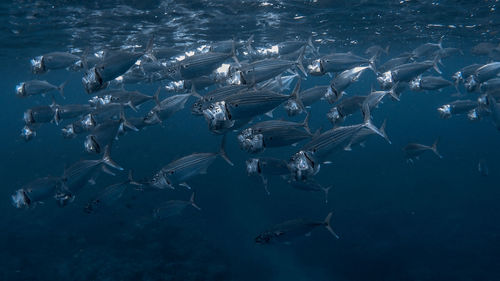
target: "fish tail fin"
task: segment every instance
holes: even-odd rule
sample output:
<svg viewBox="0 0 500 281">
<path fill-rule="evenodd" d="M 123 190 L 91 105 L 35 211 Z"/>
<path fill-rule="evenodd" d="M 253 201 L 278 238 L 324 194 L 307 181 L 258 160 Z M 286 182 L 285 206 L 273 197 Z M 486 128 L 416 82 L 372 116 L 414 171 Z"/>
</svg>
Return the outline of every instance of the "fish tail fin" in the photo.
<svg viewBox="0 0 500 281">
<path fill-rule="evenodd" d="M 201 208 L 196 204 L 194 200 L 195 200 L 195 193 L 197 192 L 193 191 L 192 195 L 191 193 L 190 201 L 189 201 L 191 205 L 192 206 L 196 209 L 200 211 L 201 211 Z"/>
<path fill-rule="evenodd" d="M 221 144 L 221 145 L 220 149 L 218 153 L 230 166 L 234 166 L 233 162 L 229 159 L 225 151 L 226 137 L 228 135 L 224 134 Z"/>
<path fill-rule="evenodd" d="M 333 214 L 331 211 L 327 216 L 324 221 L 325 228 L 336 238 L 338 239 L 340 238 L 334 231 L 331 226 L 331 218 Z"/>
<path fill-rule="evenodd" d="M 442 156 L 437 149 L 437 145 L 439 144 L 440 140 L 439 136 L 435 141 L 431 147 L 431 149 L 434 153 L 435 154 L 440 158 L 444 158 Z"/>
<path fill-rule="evenodd" d="M 66 81 L 64 82 L 57 87 L 57 89 L 59 92 L 62 98 L 65 98 L 64 93 L 64 88 L 66 85 L 68 81 Z"/>
<path fill-rule="evenodd" d="M 247 40 L 245 45 L 247 50 L 249 54 L 254 54 L 255 52 L 254 48 L 252 47 L 252 43 L 254 40 L 254 34 L 252 34 Z"/>
<path fill-rule="evenodd" d="M 445 35 L 442 35 L 439 40 L 437 44 L 437 46 L 440 47 L 438 48 L 442 50 L 443 49 L 442 44 L 444 36 Z"/>
<path fill-rule="evenodd" d="M 433 67 L 436 72 L 440 74 L 442 74 L 442 71 L 439 69 L 438 64 L 440 60 L 440 56 L 438 55 L 436 55 L 433 61 Z"/>
<path fill-rule="evenodd" d="M 131 102 L 133 101 L 128 101 L 128 102 L 123 105 L 125 105 L 132 109 L 133 111 L 138 112 L 138 110 L 136 106 Z"/>
<path fill-rule="evenodd" d="M 139 131 L 134 125 L 129 122 L 126 118 L 123 109 L 120 113 L 120 120 L 124 126 L 134 131 Z"/>
<path fill-rule="evenodd" d="M 307 44 L 311 49 L 312 51 L 315 56 L 319 56 L 319 53 L 315 47 L 312 40 L 312 34 L 308 39 Z"/>
<path fill-rule="evenodd" d="M 400 101 L 400 97 L 396 92 L 397 88 L 399 85 L 399 81 L 395 83 L 389 91 L 389 96 L 390 94 L 392 98 L 398 101 Z"/>
<path fill-rule="evenodd" d="M 392 143 L 387 135 L 385 131 L 386 125 L 386 123 L 387 119 L 385 119 L 383 123 L 379 129 L 379 131 L 383 134 L 383 138 L 390 144 L 392 144 Z"/>
<path fill-rule="evenodd" d="M 309 125 L 310 113 L 311 112 L 307 112 L 306 115 L 306 116 L 303 122 L 302 121 L 302 125 L 307 133 L 311 135 L 312 135 Z"/>
<path fill-rule="evenodd" d="M 157 60 L 157 59 L 154 55 L 153 51 L 154 43 L 154 35 L 151 35 L 150 39 L 148 40 L 148 44 L 147 44 L 145 52 L 145 56 L 150 59 L 154 62 L 158 61 Z"/>
<path fill-rule="evenodd" d="M 236 55 L 236 53 L 235 40 L 232 40 L 232 44 L 231 53 L 233 59 L 238 66 L 242 66 L 241 65 Z"/>
<path fill-rule="evenodd" d="M 193 82 L 191 87 L 190 94 L 191 95 L 199 99 L 202 99 L 202 97 L 196 90 L 195 84 Z"/>
<path fill-rule="evenodd" d="M 140 186 L 144 185 L 138 182 L 133 179 L 133 171 L 131 170 L 129 170 L 128 177 L 128 183 L 132 185 Z"/>
<path fill-rule="evenodd" d="M 105 148 L 104 154 L 102 160 L 103 163 L 118 170 L 123 170 L 123 168 L 116 163 L 110 156 L 110 145 L 107 145 Z"/>
<path fill-rule="evenodd" d="M 159 95 L 161 91 L 161 87 L 160 85 L 153 96 L 153 98 L 156 104 L 159 105 L 160 103 L 159 99 Z"/>
<path fill-rule="evenodd" d="M 294 88 L 291 96 L 292 98 L 297 104 L 301 109 L 303 111 L 305 111 L 305 107 L 302 102 L 300 95 L 301 82 L 302 80 L 299 75 L 299 78 Z"/>
<path fill-rule="evenodd" d="M 325 188 L 323 187 L 320 188 L 323 190 L 323 191 L 325 195 L 325 204 L 328 204 L 328 200 L 329 190 L 334 186 L 329 186 Z"/>
<path fill-rule="evenodd" d="M 378 129 L 371 121 L 371 117 L 370 108 L 368 104 L 369 103 L 364 103 L 362 108 L 362 112 L 364 117 L 364 123 L 365 127 L 369 129 L 376 134 L 384 138 L 385 139 L 386 138 L 385 134 Z"/>
<path fill-rule="evenodd" d="M 387 56 L 389 54 L 390 46 L 391 45 L 387 45 L 385 49 L 384 48 L 384 52 Z"/>
<path fill-rule="evenodd" d="M 51 96 L 52 102 L 50 106 L 51 110 L 52 108 L 54 112 L 53 119 L 52 121 L 57 125 L 59 125 L 60 120 L 59 107 L 57 103 L 56 102 L 54 95 L 52 94 Z"/>
<path fill-rule="evenodd" d="M 303 65 L 303 59 L 305 50 L 305 46 L 303 46 L 300 52 L 298 59 L 296 61 L 296 65 L 305 76 L 306 77 L 308 76 L 306 71 Z"/>
<path fill-rule="evenodd" d="M 371 69 L 375 74 L 379 74 L 378 73 L 376 65 L 376 61 L 378 60 L 380 53 L 377 53 L 373 55 L 369 60 L 369 69 Z"/>
</svg>

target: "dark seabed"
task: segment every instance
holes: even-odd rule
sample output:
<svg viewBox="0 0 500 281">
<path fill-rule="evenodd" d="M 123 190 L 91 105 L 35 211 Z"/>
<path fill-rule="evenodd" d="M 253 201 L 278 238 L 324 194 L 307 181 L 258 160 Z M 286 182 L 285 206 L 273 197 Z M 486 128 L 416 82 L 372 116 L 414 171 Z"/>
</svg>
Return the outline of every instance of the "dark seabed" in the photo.
<svg viewBox="0 0 500 281">
<path fill-rule="evenodd" d="M 200 210 L 189 205 L 181 213 L 162 219 L 155 217 L 152 211 L 171 200 L 188 200 L 193 192 L 182 186 L 160 189 L 150 186 L 153 175 L 170 162 L 195 152 L 218 152 L 223 137 L 210 131 L 203 117 L 191 115 L 191 106 L 198 98 L 190 97 L 185 106 L 162 123 L 120 136 L 113 143 L 111 156 L 124 170 L 109 169 L 115 176 L 100 172 L 93 185 L 87 183 L 66 206 L 59 206 L 52 194 L 28 207 L 15 208 L 11 196 L 30 182 L 49 175 L 62 178 L 66 168 L 82 159 L 101 159 L 102 155 L 87 153 L 83 144 L 88 131 L 73 138 L 64 138 L 60 130 L 79 118 L 75 118 L 33 126 L 37 136 L 27 141 L 20 136 L 25 109 L 52 104 L 52 93 L 57 104 L 86 104 L 95 93 L 87 94 L 82 85 L 83 70 L 56 69 L 43 74 L 32 74 L 30 59 L 52 52 L 67 52 L 83 57 L 110 50 L 144 52 L 149 39 L 153 38 L 153 51 L 163 48 L 174 48 L 177 56 L 226 39 L 241 42 L 235 50 L 242 66 L 257 59 L 248 56 L 246 40 L 253 35 L 252 48 L 257 49 L 288 41 L 306 41 L 311 37 L 315 50 L 306 46 L 303 63 L 306 67 L 327 54 L 350 52 L 368 59 L 367 48 L 375 45 L 391 47 L 375 61 L 375 67 L 423 44 L 442 42 L 442 47 L 460 50 L 438 62 L 434 55 L 428 59 L 438 64 L 441 75 L 431 68 L 422 76 L 440 76 L 450 81 L 457 70 L 475 63 L 483 65 L 500 60 L 500 22 L 498 1 L 383 1 L 365 0 L 343 1 L 173 1 L 165 0 L 61 1 L 4 1 L 0 6 L 0 74 L 2 88 L 0 122 L 2 187 L 0 195 L 0 280 L 260 280 L 439 281 L 500 280 L 500 149 L 500 118 L 494 118 L 500 89 L 467 91 L 462 82 L 439 90 L 419 91 L 404 90 L 398 101 L 388 96 L 375 108 L 371 108 L 372 122 L 378 127 L 387 119 L 386 131 L 392 145 L 377 135 L 368 139 L 365 146 L 353 146 L 351 151 L 341 150 L 326 159 L 319 172 L 310 178 L 325 187 L 332 186 L 327 205 L 322 192 L 307 192 L 290 187 L 291 175 L 267 177 L 270 194 L 266 193 L 259 177 L 248 177 L 245 164 L 246 159 L 266 156 L 289 160 L 308 140 L 278 148 L 267 148 L 259 154 L 251 154 L 240 149 L 237 138 L 242 128 L 228 128 L 225 150 L 234 167 L 217 157 L 206 173 L 186 180 L 196 193 L 195 201 Z M 321 222 L 332 211 L 331 226 L 341 238 L 336 240 L 323 226 L 316 227 L 309 236 L 266 244 L 256 243 L 255 237 L 283 221 L 300 218 Z M 492 98 L 477 107 L 488 113 L 479 120 L 470 121 L 466 113 L 442 119 L 437 109 L 456 100 L 477 100 L 487 93 Z M 58 85 L 66 81 L 63 99 L 56 90 L 44 96 L 16 97 L 16 84 L 36 79 Z M 125 182 L 129 169 L 143 186 L 125 185 L 124 193 L 110 194 L 108 206 L 86 213 L 87 203 L 112 184 Z M 313 133 L 319 129 L 323 132 L 333 128 L 326 115 L 333 105 L 322 99 L 311 106 L 309 125 Z M 375 73 L 369 69 L 346 89 L 343 99 L 381 89 Z M 137 91 L 152 96 L 161 85 L 160 100 L 179 93 L 167 92 L 164 87 L 176 79 L 166 78 L 159 81 L 143 81 L 123 84 L 124 89 Z M 432 144 L 438 136 L 441 159 L 429 151 L 408 164 L 403 149 L 409 143 Z M 302 77 L 301 90 L 330 83 L 339 73 L 305 77 L 297 67 L 282 76 L 295 72 Z M 148 100 L 136 112 L 127 107 L 123 110 L 127 118 L 142 117 L 156 104 Z M 290 118 L 281 104 L 274 111 L 273 119 L 303 122 L 305 113 Z M 339 126 L 360 124 L 364 119 L 359 110 Z M 219 82 L 207 88 L 200 87 L 195 90 L 202 96 L 225 83 Z M 271 118 L 260 113 L 247 127 Z M 282 94 L 291 94 L 297 79 Z M 236 64 L 230 57 L 221 62 Z M 61 179 L 59 189 L 64 190 L 65 180 Z M 118 89 L 123 86 L 116 83 L 108 87 Z M 425 60 L 414 56 L 413 61 Z"/>
</svg>

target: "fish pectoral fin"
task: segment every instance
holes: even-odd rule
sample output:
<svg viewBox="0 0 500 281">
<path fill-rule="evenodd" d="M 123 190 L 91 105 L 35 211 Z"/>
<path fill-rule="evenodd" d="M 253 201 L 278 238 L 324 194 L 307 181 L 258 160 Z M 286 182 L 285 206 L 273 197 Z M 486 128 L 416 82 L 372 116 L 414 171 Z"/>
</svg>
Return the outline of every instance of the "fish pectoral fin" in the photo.
<svg viewBox="0 0 500 281">
<path fill-rule="evenodd" d="M 192 190 L 192 188 L 185 182 L 181 183 L 178 185 L 181 186 L 185 187 L 190 190 Z"/>
<path fill-rule="evenodd" d="M 305 235 L 306 237 L 310 237 L 311 236 L 311 232 L 307 232 Z"/>
</svg>

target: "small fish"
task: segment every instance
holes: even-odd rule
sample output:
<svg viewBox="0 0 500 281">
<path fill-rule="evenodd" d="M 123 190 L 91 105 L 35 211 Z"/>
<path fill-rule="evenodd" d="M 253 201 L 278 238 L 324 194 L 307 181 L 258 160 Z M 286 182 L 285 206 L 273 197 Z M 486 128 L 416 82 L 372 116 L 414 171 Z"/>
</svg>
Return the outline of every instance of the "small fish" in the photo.
<svg viewBox="0 0 500 281">
<path fill-rule="evenodd" d="M 242 131 L 237 137 L 241 149 L 251 153 L 258 153 L 263 151 L 267 147 L 280 147 L 290 145 L 309 138 L 313 136 L 310 131 L 308 126 L 309 114 L 308 114 L 302 123 L 298 123 L 294 122 L 277 120 L 271 120 L 258 123 Z"/>
<path fill-rule="evenodd" d="M 180 215 L 186 208 L 191 207 L 195 208 L 196 210 L 201 211 L 201 209 L 195 202 L 195 191 L 191 194 L 190 201 L 176 200 L 172 200 L 168 201 L 161 206 L 153 210 L 153 216 L 158 219 L 163 219 L 171 217 Z"/>
<path fill-rule="evenodd" d="M 29 81 L 23 82 L 16 86 L 16 96 L 23 98 L 30 96 L 37 95 L 43 95 L 47 93 L 55 90 L 59 91 L 60 95 L 64 98 L 64 88 L 67 82 L 65 82 L 58 86 L 53 85 L 46 81 L 36 80 Z"/>
<path fill-rule="evenodd" d="M 128 175 L 128 179 L 126 181 L 110 185 L 106 187 L 94 198 L 89 201 L 84 208 L 84 212 L 89 214 L 93 213 L 102 208 L 109 207 L 113 205 L 117 201 L 121 198 L 128 185 L 133 185 L 140 186 L 143 185 L 135 181 L 132 176 L 132 171 L 130 170 Z"/>
<path fill-rule="evenodd" d="M 70 53 L 64 52 L 52 52 L 36 57 L 30 61 L 32 73 L 37 74 L 41 74 L 45 73 L 50 70 L 54 70 L 58 69 L 69 68 L 77 62 L 82 59 L 78 56 Z"/>
<path fill-rule="evenodd" d="M 338 125 L 344 121 L 347 117 L 362 109 L 362 105 L 367 97 L 368 96 L 353 96 L 347 97 L 342 99 L 336 106 L 332 107 L 326 115 L 328 119 L 334 126 Z"/>
<path fill-rule="evenodd" d="M 395 83 L 400 82 L 408 82 L 410 81 L 424 72 L 433 67 L 438 73 L 442 73 L 437 66 L 437 60 L 433 61 L 415 62 L 404 64 L 397 66 L 381 74 L 377 79 L 383 89 L 388 89 L 394 86 Z"/>
<path fill-rule="evenodd" d="M 187 94 L 181 94 L 175 95 L 168 97 L 161 101 L 157 101 L 160 89 L 159 87 L 157 93 L 155 94 L 156 100 L 157 105 L 148 112 L 144 118 L 144 122 L 147 124 L 151 124 L 160 123 L 165 120 L 169 118 L 174 114 L 179 111 L 183 109 L 187 100 L 194 94 L 198 95 L 194 92 Z"/>
<path fill-rule="evenodd" d="M 93 67 L 87 70 L 82 78 L 82 83 L 86 92 L 89 94 L 99 91 L 107 87 L 110 81 L 125 73 L 128 70 L 136 63 L 139 58 L 145 55 L 149 55 L 152 56 L 151 52 L 153 45 L 153 41 L 151 37 L 145 52 L 130 52 L 120 51 L 110 52 L 98 63 Z"/>
<path fill-rule="evenodd" d="M 260 234 L 255 238 L 255 242 L 261 244 L 269 244 L 275 242 L 288 243 L 293 240 L 302 236 L 309 236 L 310 232 L 319 226 L 324 226 L 335 238 L 339 239 L 339 236 L 335 233 L 331 227 L 331 223 L 330 221 L 333 213 L 329 213 L 324 221 L 312 221 L 304 219 L 296 219 L 283 222 L 274 226 L 268 230 Z"/>
<path fill-rule="evenodd" d="M 453 86 L 454 84 L 452 82 L 445 79 L 441 77 L 429 76 L 419 76 L 409 82 L 410 88 L 413 91 L 434 90 L 438 90 L 449 86 Z"/>
<path fill-rule="evenodd" d="M 27 208 L 32 207 L 41 202 L 55 195 L 57 191 L 63 188 L 63 182 L 61 178 L 57 177 L 48 176 L 48 177 L 39 178 L 25 185 L 20 189 L 16 190 L 14 194 L 11 197 L 11 203 L 17 208 Z"/>
<path fill-rule="evenodd" d="M 429 57 L 429 56 L 434 54 L 435 52 L 443 49 L 442 45 L 442 41 L 444 37 L 443 35 L 438 42 L 439 43 L 426 43 L 419 46 L 412 51 L 412 55 L 416 58 L 420 58 Z"/>
<path fill-rule="evenodd" d="M 449 118 L 454 115 L 465 114 L 479 106 L 479 104 L 477 101 L 467 100 L 457 100 L 450 103 L 442 105 L 442 106 L 437 109 L 438 113 L 439 113 L 441 118 L 445 119 Z"/>
<path fill-rule="evenodd" d="M 368 69 L 375 71 L 371 65 L 369 66 L 360 67 L 356 67 L 344 71 L 338 75 L 331 81 L 330 86 L 324 96 L 327 101 L 331 104 L 335 103 L 337 101 L 346 93 L 343 91 L 353 83 L 359 80 L 359 78 L 364 71 Z"/>
<path fill-rule="evenodd" d="M 442 158 L 441 154 L 437 151 L 437 146 L 439 142 L 439 138 L 437 138 L 435 142 L 434 142 L 432 146 L 423 145 L 418 143 L 410 143 L 406 145 L 403 149 L 404 153 L 405 151 L 405 156 L 407 160 L 407 162 L 412 163 L 416 159 L 418 159 L 421 154 L 427 151 L 432 151 L 437 157 Z"/>
<path fill-rule="evenodd" d="M 111 159 L 110 154 L 110 148 L 111 147 L 107 146 L 104 151 L 104 155 L 101 159 L 93 160 L 81 160 L 76 162 L 65 169 L 62 177 L 61 177 L 63 181 L 67 181 L 74 177 L 79 176 L 83 173 L 87 172 L 87 170 L 91 169 L 99 165 L 104 164 L 115 169 L 120 170 L 124 169 Z"/>
<path fill-rule="evenodd" d="M 372 57 L 371 59 L 362 58 L 349 52 L 350 53 L 334 53 L 323 57 L 319 59 L 312 62 L 308 67 L 309 74 L 316 76 L 321 76 L 327 73 L 332 72 L 340 72 L 359 66 L 363 64 L 373 64 L 376 57 Z"/>
<path fill-rule="evenodd" d="M 224 149 L 225 143 L 225 137 L 224 135 L 219 152 L 215 153 L 195 153 L 185 156 L 173 161 L 165 166 L 158 172 L 153 177 L 150 183 L 151 186 L 161 189 L 168 188 L 174 189 L 177 184 L 191 189 L 186 182 L 189 179 L 200 174 L 206 174 L 209 166 L 213 163 L 217 156 L 221 156 L 229 165 L 234 166 L 227 156 Z"/>
<path fill-rule="evenodd" d="M 332 187 L 333 186 L 324 187 L 315 181 L 314 180 L 300 181 L 291 180 L 290 182 L 289 180 L 289 185 L 294 188 L 300 190 L 312 192 L 323 192 L 325 196 L 325 204 L 328 204 L 328 197 L 329 191 Z"/>
<path fill-rule="evenodd" d="M 292 96 L 295 95 L 295 97 L 290 99 L 285 103 L 284 107 L 287 112 L 288 116 L 294 116 L 299 114 L 303 112 L 305 107 L 310 106 L 314 103 L 325 97 L 325 95 L 329 89 L 329 85 L 322 86 L 318 86 L 311 88 L 305 90 L 301 92 L 300 91 L 301 80 L 299 79 L 293 92 Z"/>
</svg>

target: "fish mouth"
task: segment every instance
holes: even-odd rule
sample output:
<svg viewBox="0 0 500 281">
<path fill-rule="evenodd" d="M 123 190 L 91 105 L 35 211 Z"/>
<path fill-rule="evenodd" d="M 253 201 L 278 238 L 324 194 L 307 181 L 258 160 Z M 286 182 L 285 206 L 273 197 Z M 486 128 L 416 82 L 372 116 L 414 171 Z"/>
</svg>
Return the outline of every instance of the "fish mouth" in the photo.
<svg viewBox="0 0 500 281">
<path fill-rule="evenodd" d="M 343 94 L 343 92 L 341 92 L 339 93 L 337 89 L 331 85 L 332 86 L 329 86 L 325 95 L 324 96 L 327 101 L 331 104 L 332 104 L 338 101 Z"/>
<path fill-rule="evenodd" d="M 385 71 L 381 76 L 377 77 L 377 80 L 383 89 L 390 89 L 393 84 L 394 83 L 391 71 Z"/>
<path fill-rule="evenodd" d="M 437 109 L 439 113 L 441 118 L 446 119 L 451 117 L 451 106 L 449 104 L 445 104 Z"/>
<path fill-rule="evenodd" d="M 25 125 L 22 130 L 20 136 L 26 141 L 28 141 L 32 139 L 36 136 L 36 132 L 31 129 L 28 125 Z"/>
<path fill-rule="evenodd" d="M 225 101 L 221 101 L 212 104 L 207 108 L 203 110 L 203 114 L 208 124 L 210 130 L 216 132 L 230 128 L 234 125 L 234 121 L 230 120 L 231 116 L 227 109 Z"/>
<path fill-rule="evenodd" d="M 99 154 L 101 151 L 100 145 L 99 145 L 94 136 L 90 135 L 88 136 L 87 136 L 85 141 L 84 144 L 85 149 L 88 153 L 92 153 Z"/>
<path fill-rule="evenodd" d="M 31 68 L 33 74 L 41 74 L 46 72 L 46 71 L 44 63 L 43 56 L 38 56 L 33 59 L 30 60 Z"/>
<path fill-rule="evenodd" d="M 61 129 L 62 133 L 64 138 L 72 138 L 76 136 L 76 133 L 74 132 L 74 128 L 73 124 L 70 124 L 64 128 Z"/>
<path fill-rule="evenodd" d="M 31 200 L 24 189 L 19 189 L 12 195 L 11 196 L 11 203 L 17 208 L 29 207 L 31 203 Z"/>
<path fill-rule="evenodd" d="M 477 111 L 477 109 L 474 109 L 470 110 L 467 114 L 467 118 L 471 121 L 475 121 L 479 120 L 479 115 Z"/>
<path fill-rule="evenodd" d="M 418 77 L 410 81 L 409 85 L 411 90 L 413 91 L 417 91 L 421 89 L 421 78 L 418 78 Z"/>
<path fill-rule="evenodd" d="M 320 59 L 316 59 L 318 60 L 313 61 L 307 68 L 310 75 L 316 76 L 320 76 L 324 74 L 324 71 Z"/>
<path fill-rule="evenodd" d="M 17 85 L 16 86 L 16 95 L 19 97 L 24 97 L 26 96 L 25 87 L 25 83 L 23 82 Z"/>
<path fill-rule="evenodd" d="M 259 159 L 255 158 L 252 158 L 246 161 L 246 166 L 247 174 L 250 175 L 258 174 L 260 173 L 259 164 Z"/>
<path fill-rule="evenodd" d="M 240 147 L 243 150 L 250 153 L 258 153 L 263 151 L 264 149 L 263 136 L 262 134 L 256 134 L 254 135 L 251 128 L 249 128 L 244 130 L 238 135 L 238 139 Z"/>
<path fill-rule="evenodd" d="M 32 124 L 36 122 L 35 121 L 33 117 L 33 113 L 31 109 L 29 109 L 25 111 L 23 117 L 24 120 L 26 125 Z"/>
<path fill-rule="evenodd" d="M 85 74 L 82 78 L 82 83 L 88 95 L 99 90 L 104 87 L 102 79 L 99 74 L 96 68 L 94 67 L 85 73 Z"/>
<path fill-rule="evenodd" d="M 465 88 L 470 92 L 474 91 L 476 89 L 477 83 L 474 78 L 473 76 L 469 76 L 471 77 L 467 78 L 465 83 L 464 84 Z"/>
<path fill-rule="evenodd" d="M 341 116 L 339 112 L 337 107 L 335 107 L 331 109 L 330 112 L 327 113 L 327 117 L 332 124 L 335 125 L 340 118 L 341 120 Z"/>
<path fill-rule="evenodd" d="M 301 113 L 302 110 L 301 109 L 298 105 L 296 101 L 292 100 L 288 100 L 284 107 L 287 112 L 288 116 L 295 116 Z"/>
</svg>

